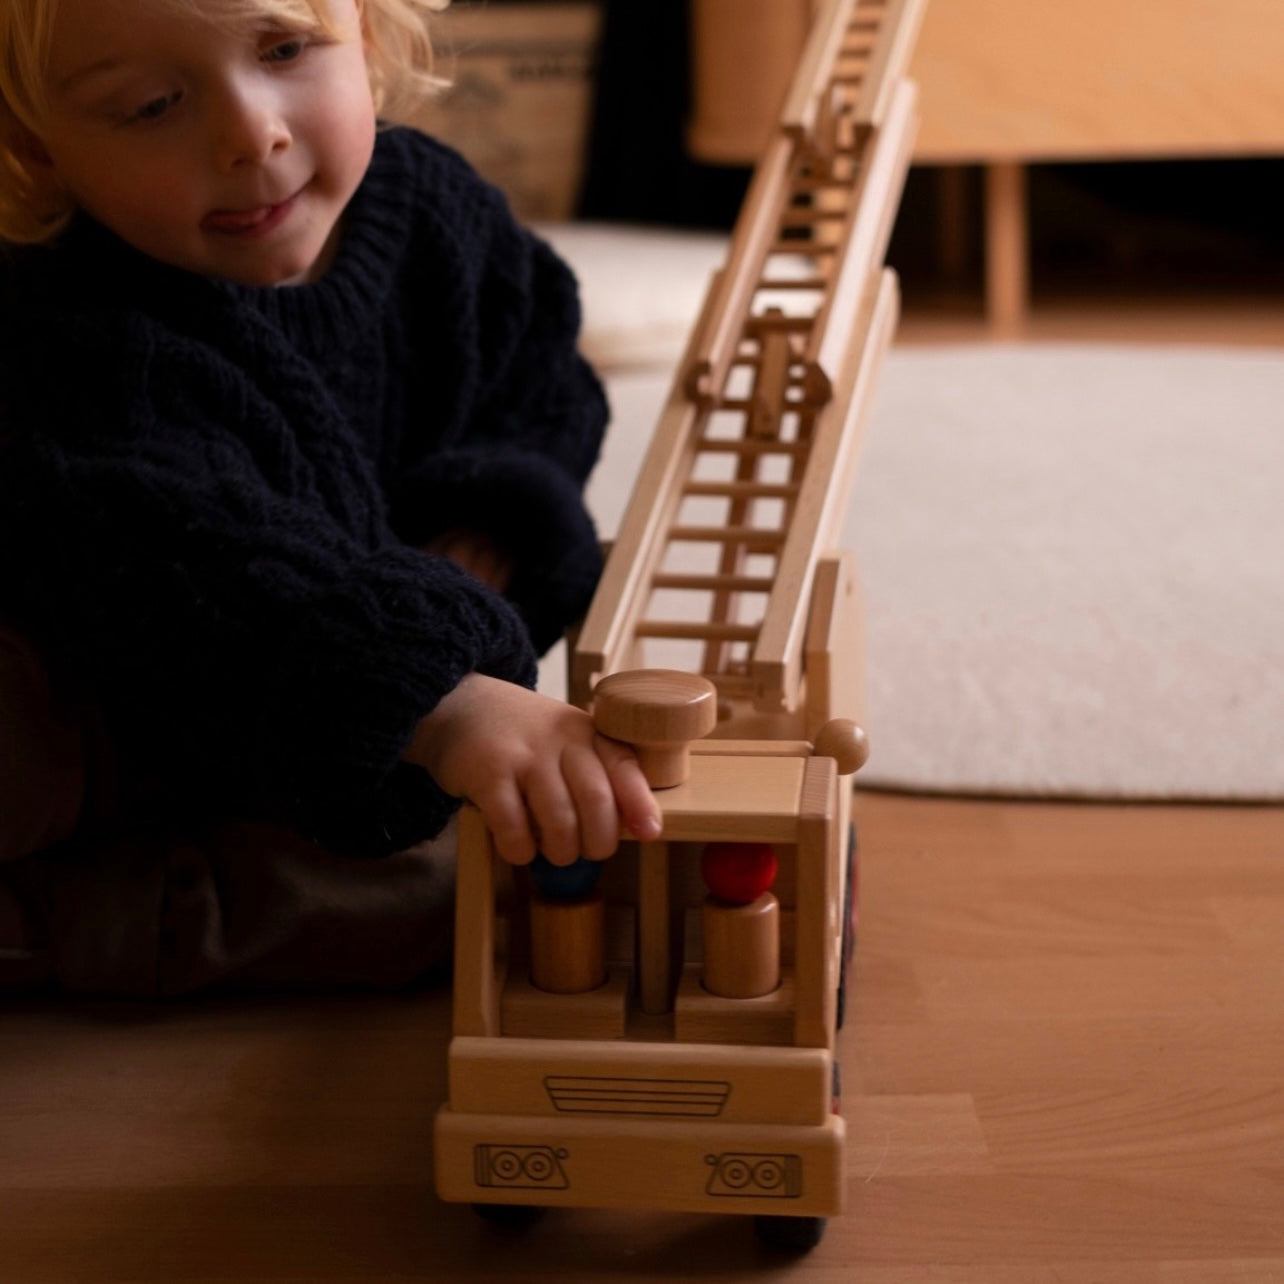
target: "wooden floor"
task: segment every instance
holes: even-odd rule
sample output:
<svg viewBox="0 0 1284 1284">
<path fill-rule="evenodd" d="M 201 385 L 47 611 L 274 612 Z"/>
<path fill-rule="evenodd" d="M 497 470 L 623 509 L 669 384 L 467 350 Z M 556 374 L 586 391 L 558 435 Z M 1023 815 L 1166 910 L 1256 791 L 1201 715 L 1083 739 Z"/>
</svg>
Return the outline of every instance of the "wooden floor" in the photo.
<svg viewBox="0 0 1284 1284">
<path fill-rule="evenodd" d="M 448 1002 L 441 990 L 402 996 L 189 1003 L 162 1009 L 57 1004 L 9 1005 L 0 1021 L 0 1280 L 7 1284 L 101 1281 L 308 1282 L 614 1279 L 667 1281 L 757 1277 L 823 1282 L 970 1284 L 1239 1284 L 1284 1279 L 1284 810 L 1255 808 L 1138 808 L 964 801 L 862 795 L 861 927 L 850 1016 L 842 1040 L 849 1147 L 849 1209 L 810 1258 L 789 1265 L 761 1256 L 743 1222 L 686 1215 L 558 1212 L 522 1235 L 503 1234 L 433 1197 L 429 1122 L 443 1094 Z"/>
<path fill-rule="evenodd" d="M 46 1002 L 0 1005 L 0 1284 L 130 1282 L 297 1284 L 492 1280 L 683 1281 L 756 1278 L 839 1284 L 1260 1284 L 1284 1279 L 1284 808 L 1130 807 L 975 801 L 864 794 L 857 805 L 862 842 L 860 941 L 842 1050 L 850 1143 L 849 1208 L 811 1257 L 789 1264 L 762 1257 L 744 1226 L 730 1219 L 591 1212 L 555 1214 L 521 1235 L 501 1234 L 432 1195 L 431 1118 L 444 1090 L 447 993 L 196 1002 L 158 1009 Z M 1162 313 L 1160 329 L 1132 326 L 1125 338 L 1277 343 L 1278 315 L 1261 324 L 1230 307 L 1225 316 Z M 1113 337 L 1117 311 L 1103 317 L 1042 315 L 1032 337 Z M 907 342 L 979 337 L 975 320 L 908 315 L 902 334 Z"/>
</svg>

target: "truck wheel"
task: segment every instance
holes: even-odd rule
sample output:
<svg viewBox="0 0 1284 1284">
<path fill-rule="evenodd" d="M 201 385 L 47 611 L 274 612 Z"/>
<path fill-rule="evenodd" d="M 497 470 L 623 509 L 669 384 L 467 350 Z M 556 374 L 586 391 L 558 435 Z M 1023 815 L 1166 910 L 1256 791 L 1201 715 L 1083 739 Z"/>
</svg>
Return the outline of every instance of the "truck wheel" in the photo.
<svg viewBox="0 0 1284 1284">
<path fill-rule="evenodd" d="M 516 1231 L 524 1230 L 541 1219 L 547 1211 L 544 1207 L 528 1205 L 491 1203 L 475 1203 L 470 1206 L 478 1216 L 490 1224 L 499 1228 Z"/>
<path fill-rule="evenodd" d="M 857 842 L 854 824 L 849 829 L 846 862 L 845 901 L 843 909 L 840 972 L 837 1000 L 836 1027 L 841 1030 L 844 1024 L 848 982 L 850 967 L 855 952 L 858 915 L 859 910 Z"/>
<path fill-rule="evenodd" d="M 802 1254 L 810 1251 L 818 1245 L 823 1237 L 826 1226 L 826 1218 L 820 1217 L 765 1215 L 755 1215 L 754 1227 L 757 1238 L 766 1247 L 776 1252 L 792 1254 Z"/>
</svg>

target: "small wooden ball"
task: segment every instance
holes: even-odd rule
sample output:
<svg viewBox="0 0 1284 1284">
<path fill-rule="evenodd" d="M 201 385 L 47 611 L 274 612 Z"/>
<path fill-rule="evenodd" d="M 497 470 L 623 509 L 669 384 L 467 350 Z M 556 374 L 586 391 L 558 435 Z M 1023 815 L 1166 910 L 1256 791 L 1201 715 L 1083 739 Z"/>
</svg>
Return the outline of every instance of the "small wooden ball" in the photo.
<svg viewBox="0 0 1284 1284">
<path fill-rule="evenodd" d="M 701 860 L 701 873 L 711 895 L 726 903 L 747 905 L 770 889 L 777 875 L 778 861 L 773 848 L 768 844 L 744 842 L 719 842 L 706 845 Z"/>
<path fill-rule="evenodd" d="M 813 753 L 818 756 L 830 757 L 836 760 L 839 775 L 847 775 L 859 770 L 868 759 L 870 750 L 867 736 L 863 729 L 850 719 L 837 718 L 829 721 L 821 727 L 813 742 Z"/>
</svg>

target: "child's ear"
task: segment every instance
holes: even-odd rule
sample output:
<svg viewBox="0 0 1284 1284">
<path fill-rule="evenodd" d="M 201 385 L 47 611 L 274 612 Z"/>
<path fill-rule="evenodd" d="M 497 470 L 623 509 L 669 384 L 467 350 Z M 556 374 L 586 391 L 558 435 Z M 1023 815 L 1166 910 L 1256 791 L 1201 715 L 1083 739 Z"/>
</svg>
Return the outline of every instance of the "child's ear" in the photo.
<svg viewBox="0 0 1284 1284">
<path fill-rule="evenodd" d="M 29 169 L 47 168 L 52 170 L 52 161 L 44 145 L 38 136 L 24 124 L 11 117 L 8 122 L 0 121 L 0 125 L 7 124 L 8 128 L 3 131 L 8 134 L 7 142 L 13 154 Z"/>
<path fill-rule="evenodd" d="M 66 199 L 66 192 L 53 160 L 39 137 L 24 126 L 18 125 L 12 135 L 11 150 L 32 186 L 32 194 L 38 202 L 56 204 Z"/>
</svg>

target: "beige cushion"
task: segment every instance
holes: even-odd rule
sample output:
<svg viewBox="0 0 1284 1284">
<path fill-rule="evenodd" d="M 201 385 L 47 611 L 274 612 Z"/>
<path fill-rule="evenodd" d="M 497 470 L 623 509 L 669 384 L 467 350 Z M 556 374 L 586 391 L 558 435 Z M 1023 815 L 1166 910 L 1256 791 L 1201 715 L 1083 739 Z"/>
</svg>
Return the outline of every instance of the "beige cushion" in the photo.
<svg viewBox="0 0 1284 1284">
<path fill-rule="evenodd" d="M 601 372 L 643 368 L 672 369 L 681 357 L 714 271 L 723 264 L 729 241 L 724 234 L 587 223 L 557 223 L 537 226 L 536 230 L 565 258 L 578 275 L 584 315 L 583 351 Z"/>
</svg>

